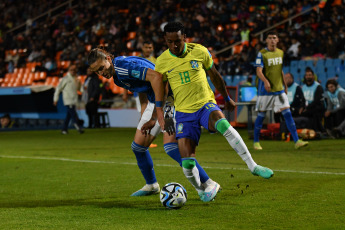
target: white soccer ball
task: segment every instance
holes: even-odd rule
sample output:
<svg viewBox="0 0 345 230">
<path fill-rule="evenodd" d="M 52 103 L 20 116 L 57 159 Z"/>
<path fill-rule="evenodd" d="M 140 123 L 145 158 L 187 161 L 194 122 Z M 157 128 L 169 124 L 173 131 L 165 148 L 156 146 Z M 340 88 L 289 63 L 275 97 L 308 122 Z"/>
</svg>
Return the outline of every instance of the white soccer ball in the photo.
<svg viewBox="0 0 345 230">
<path fill-rule="evenodd" d="M 160 195 L 160 200 L 163 205 L 167 208 L 172 209 L 178 209 L 180 208 L 186 203 L 187 199 L 187 191 L 181 184 L 174 182 L 166 184 L 161 190 Z"/>
</svg>

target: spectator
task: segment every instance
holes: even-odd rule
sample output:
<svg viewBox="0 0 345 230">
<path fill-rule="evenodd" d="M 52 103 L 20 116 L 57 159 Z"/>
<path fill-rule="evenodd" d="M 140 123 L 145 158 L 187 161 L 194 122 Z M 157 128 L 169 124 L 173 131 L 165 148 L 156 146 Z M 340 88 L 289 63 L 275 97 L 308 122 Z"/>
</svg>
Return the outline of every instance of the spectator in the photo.
<svg viewBox="0 0 345 230">
<path fill-rule="evenodd" d="M 325 134 L 325 130 L 321 122 L 325 111 L 324 100 L 323 95 L 324 91 L 321 85 L 315 81 L 314 71 L 310 68 L 306 68 L 306 71 L 304 77 L 304 83 L 302 89 L 306 102 L 306 106 L 301 114 L 303 116 L 308 118 L 308 128 L 321 133 Z"/>
<path fill-rule="evenodd" d="M 333 79 L 329 79 L 326 84 L 327 91 L 325 92 L 325 96 L 327 104 L 327 109 L 325 113 L 325 127 L 328 134 L 333 137 L 331 130 L 336 127 L 340 125 L 345 119 L 345 91 L 342 87 L 338 87 L 338 83 Z"/>
<path fill-rule="evenodd" d="M 76 106 L 78 101 L 78 89 L 80 89 L 80 82 L 77 78 L 76 71 L 77 73 L 77 69 L 75 65 L 71 65 L 69 68 L 67 75 L 61 80 L 56 89 L 54 95 L 54 104 L 56 107 L 59 97 L 59 95 L 62 91 L 63 97 L 63 102 L 67 110 L 67 112 L 64 124 L 61 133 L 64 134 L 68 134 L 68 129 L 69 123 L 72 119 L 73 126 L 77 129 L 80 134 L 84 133 L 84 131 L 80 125 L 79 124 L 79 120 L 77 116 L 76 110 Z"/>
<path fill-rule="evenodd" d="M 100 85 L 101 81 L 99 79 L 98 75 L 94 73 L 88 68 L 87 71 L 87 77 L 84 83 L 83 88 L 83 92 L 82 97 L 85 104 L 86 113 L 87 113 L 89 121 L 88 128 L 99 128 L 99 120 L 97 117 L 98 105 L 100 94 Z"/>
<path fill-rule="evenodd" d="M 112 102 L 114 95 L 111 90 L 109 82 L 106 81 L 101 88 L 101 96 L 102 100 L 100 102 L 100 107 L 105 108 L 110 108 L 112 104 Z"/>
<path fill-rule="evenodd" d="M 290 47 L 288 48 L 287 52 L 288 52 L 287 54 L 293 59 L 297 59 L 299 56 L 299 49 L 300 43 L 294 36 L 292 39 L 292 43 Z"/>
<path fill-rule="evenodd" d="M 11 128 L 15 127 L 15 123 L 12 119 L 11 121 L 11 118 L 9 114 L 7 114 L 3 115 L 0 119 L 0 121 L 1 127 L 2 129 Z"/>
<path fill-rule="evenodd" d="M 143 45 L 141 49 L 142 51 L 140 55 L 138 56 L 144 58 L 152 62 L 153 63 L 157 62 L 156 61 L 156 59 L 153 54 L 154 50 L 153 42 L 149 40 L 145 40 L 143 43 Z"/>
<path fill-rule="evenodd" d="M 288 87 L 288 92 L 287 94 L 290 106 L 290 110 L 295 123 L 297 129 L 305 128 L 307 127 L 308 119 L 304 117 L 300 116 L 303 111 L 305 106 L 305 100 L 301 86 L 300 86 L 295 82 L 294 81 L 294 77 L 291 73 L 287 73 L 285 74 L 284 75 L 284 80 L 286 83 Z M 281 121 L 281 133 L 288 133 L 288 130 L 286 126 L 285 121 Z"/>
</svg>

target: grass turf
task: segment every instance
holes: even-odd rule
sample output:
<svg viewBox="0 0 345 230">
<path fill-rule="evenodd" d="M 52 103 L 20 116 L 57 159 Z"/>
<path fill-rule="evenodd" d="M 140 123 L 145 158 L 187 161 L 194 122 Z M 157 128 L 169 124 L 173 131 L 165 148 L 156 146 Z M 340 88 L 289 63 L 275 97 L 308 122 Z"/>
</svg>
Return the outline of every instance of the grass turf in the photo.
<svg viewBox="0 0 345 230">
<path fill-rule="evenodd" d="M 264 151 L 255 151 L 252 147 L 252 141 L 247 139 L 246 129 L 239 131 L 257 163 L 272 168 L 275 172 L 274 177 L 268 180 L 253 176 L 239 157 L 230 147 L 221 135 L 203 132 L 197 152 L 197 159 L 211 177 L 224 188 L 214 202 L 204 203 L 200 201 L 196 192 L 186 179 L 178 165 L 164 153 L 161 134 L 155 142 L 159 146 L 150 150 L 155 166 L 156 176 L 161 186 L 169 182 L 180 182 L 188 191 L 188 201 L 181 210 L 167 210 L 160 204 L 158 195 L 146 197 L 130 197 L 131 193 L 142 187 L 145 183 L 141 175 L 130 147 L 135 129 L 95 129 L 87 131 L 82 136 L 72 129 L 69 135 L 62 135 L 56 130 L 46 131 L 0 132 L 0 229 L 198 229 L 343 229 L 345 225 L 345 140 L 330 140 L 312 141 L 309 146 L 301 150 L 295 150 L 292 142 L 288 143 L 280 141 L 261 141 Z"/>
</svg>

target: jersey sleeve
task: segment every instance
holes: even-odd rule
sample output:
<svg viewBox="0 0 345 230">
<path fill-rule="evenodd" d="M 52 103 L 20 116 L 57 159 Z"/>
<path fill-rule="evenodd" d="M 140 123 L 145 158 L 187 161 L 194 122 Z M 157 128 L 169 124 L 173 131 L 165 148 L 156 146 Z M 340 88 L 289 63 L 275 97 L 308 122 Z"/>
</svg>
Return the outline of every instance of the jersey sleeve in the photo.
<svg viewBox="0 0 345 230">
<path fill-rule="evenodd" d="M 263 69 L 264 66 L 263 57 L 261 52 L 258 52 L 257 59 L 256 57 L 255 65 L 253 66 L 258 67 L 262 67 Z"/>
<path fill-rule="evenodd" d="M 146 72 L 147 74 L 148 67 L 136 63 L 130 62 L 129 61 L 127 68 L 127 78 L 132 79 L 134 78 L 140 80 L 145 81 L 146 77 Z M 121 75 L 121 71 L 119 70 L 118 71 Z"/>
<path fill-rule="evenodd" d="M 202 47 L 201 51 L 202 51 L 203 56 L 203 60 L 202 62 L 205 70 L 209 70 L 211 69 L 213 65 L 213 61 L 211 53 L 210 53 L 206 47 Z"/>
</svg>

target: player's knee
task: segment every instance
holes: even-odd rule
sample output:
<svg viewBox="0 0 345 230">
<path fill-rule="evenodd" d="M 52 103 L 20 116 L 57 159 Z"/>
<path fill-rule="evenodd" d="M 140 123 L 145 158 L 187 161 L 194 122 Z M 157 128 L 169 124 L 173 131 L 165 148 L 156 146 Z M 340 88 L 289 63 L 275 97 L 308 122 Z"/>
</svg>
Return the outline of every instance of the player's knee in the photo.
<svg viewBox="0 0 345 230">
<path fill-rule="evenodd" d="M 231 126 L 229 122 L 224 118 L 222 118 L 218 120 L 215 124 L 215 126 L 216 130 L 222 134 L 224 134 L 225 131 Z"/>
<path fill-rule="evenodd" d="M 136 153 L 137 152 L 147 152 L 145 151 L 149 148 L 144 146 L 143 146 L 136 143 L 135 142 L 134 140 L 131 145 L 132 151 Z"/>
</svg>

